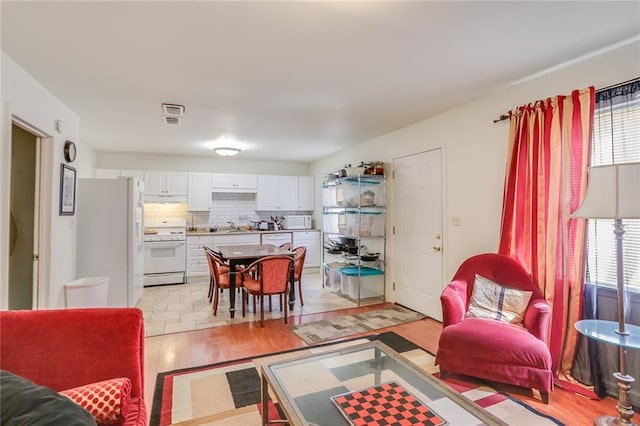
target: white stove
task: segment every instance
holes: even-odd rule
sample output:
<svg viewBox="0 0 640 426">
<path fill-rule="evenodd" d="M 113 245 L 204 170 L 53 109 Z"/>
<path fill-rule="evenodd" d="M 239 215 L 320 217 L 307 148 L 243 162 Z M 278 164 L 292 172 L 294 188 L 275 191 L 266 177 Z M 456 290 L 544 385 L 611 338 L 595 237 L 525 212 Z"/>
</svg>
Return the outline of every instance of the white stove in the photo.
<svg viewBox="0 0 640 426">
<path fill-rule="evenodd" d="M 185 283 L 186 260 L 186 219 L 149 219 L 145 221 L 144 238 L 144 286 L 175 284 Z"/>
</svg>

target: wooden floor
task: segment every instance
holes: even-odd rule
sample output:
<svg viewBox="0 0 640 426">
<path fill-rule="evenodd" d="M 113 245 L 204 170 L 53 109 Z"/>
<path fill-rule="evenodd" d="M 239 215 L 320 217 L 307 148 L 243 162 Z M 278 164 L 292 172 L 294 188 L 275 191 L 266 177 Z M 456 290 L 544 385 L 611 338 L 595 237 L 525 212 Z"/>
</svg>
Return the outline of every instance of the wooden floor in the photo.
<svg viewBox="0 0 640 426">
<path fill-rule="evenodd" d="M 270 320 L 263 329 L 256 323 L 243 323 L 194 331 L 145 338 L 145 399 L 150 414 L 153 394 L 157 373 L 176 369 L 196 366 L 307 346 L 304 342 L 288 329 L 282 320 Z M 616 401 L 610 397 L 600 401 L 593 401 L 557 388 L 551 395 L 551 401 L 549 405 L 544 404 L 530 390 L 497 385 L 501 389 L 524 401 L 541 412 L 554 417 L 568 425 L 591 426 L 595 418 L 602 414 L 616 415 Z M 439 322 L 429 319 L 387 328 L 379 331 L 393 331 L 433 353 L 437 352 L 437 347 L 441 326 Z M 384 304 L 346 310 L 292 317 L 289 322 L 298 324 L 390 306 L 393 304 Z"/>
</svg>

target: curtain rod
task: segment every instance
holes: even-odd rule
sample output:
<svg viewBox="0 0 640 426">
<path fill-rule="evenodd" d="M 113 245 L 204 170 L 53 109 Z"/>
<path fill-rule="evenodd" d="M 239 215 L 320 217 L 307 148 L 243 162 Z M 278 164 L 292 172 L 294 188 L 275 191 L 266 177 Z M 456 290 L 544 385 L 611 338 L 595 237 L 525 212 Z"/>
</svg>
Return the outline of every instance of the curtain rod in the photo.
<svg viewBox="0 0 640 426">
<path fill-rule="evenodd" d="M 612 89 L 623 86 L 628 84 L 633 83 L 637 81 L 640 81 L 640 77 L 629 80 L 605 87 L 600 89 L 596 89 L 596 92 L 598 92 Z"/>
<path fill-rule="evenodd" d="M 497 123 L 501 121 L 509 119 L 509 116 L 505 114 L 503 114 L 498 117 L 498 118 L 493 120 L 493 123 Z"/>
<path fill-rule="evenodd" d="M 597 89 L 596 88 L 596 92 L 598 92 L 612 89 L 632 83 L 638 81 L 640 81 L 640 77 L 636 78 L 612 85 L 603 88 Z M 509 117 L 507 114 L 503 114 L 498 117 L 498 118 L 493 120 L 493 123 L 496 123 L 509 119 Z"/>
</svg>

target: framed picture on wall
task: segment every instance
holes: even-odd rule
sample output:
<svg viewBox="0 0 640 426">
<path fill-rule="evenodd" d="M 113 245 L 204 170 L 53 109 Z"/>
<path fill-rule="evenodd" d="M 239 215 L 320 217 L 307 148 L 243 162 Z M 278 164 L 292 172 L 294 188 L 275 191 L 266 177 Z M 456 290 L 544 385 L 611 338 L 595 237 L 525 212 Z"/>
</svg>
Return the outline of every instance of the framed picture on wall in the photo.
<svg viewBox="0 0 640 426">
<path fill-rule="evenodd" d="M 59 215 L 74 215 L 75 211 L 76 176 L 76 172 L 75 168 L 61 162 L 60 200 L 60 210 Z"/>
</svg>

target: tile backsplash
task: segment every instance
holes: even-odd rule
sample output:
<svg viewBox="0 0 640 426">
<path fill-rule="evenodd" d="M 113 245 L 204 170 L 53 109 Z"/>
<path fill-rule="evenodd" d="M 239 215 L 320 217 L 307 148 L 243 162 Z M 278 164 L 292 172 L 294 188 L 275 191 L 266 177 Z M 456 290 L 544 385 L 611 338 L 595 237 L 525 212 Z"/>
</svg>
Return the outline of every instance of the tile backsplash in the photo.
<svg viewBox="0 0 640 426">
<path fill-rule="evenodd" d="M 145 203 L 145 209 L 144 218 L 146 219 L 155 218 L 153 219 L 170 218 L 186 218 L 187 210 L 187 204 L 171 203 L 164 204 L 158 203 Z"/>
<path fill-rule="evenodd" d="M 287 211 L 264 211 L 256 212 L 256 195 L 245 193 L 212 193 L 212 208 L 210 212 L 188 212 L 186 204 L 169 204 L 145 203 L 145 219 L 154 218 L 185 218 L 188 227 L 192 226 L 206 228 L 213 226 L 224 228 L 229 226 L 227 221 L 232 221 L 238 226 L 247 226 L 251 220 L 267 220 L 272 216 L 283 216 L 293 214 L 309 214 L 313 212 Z"/>
</svg>

